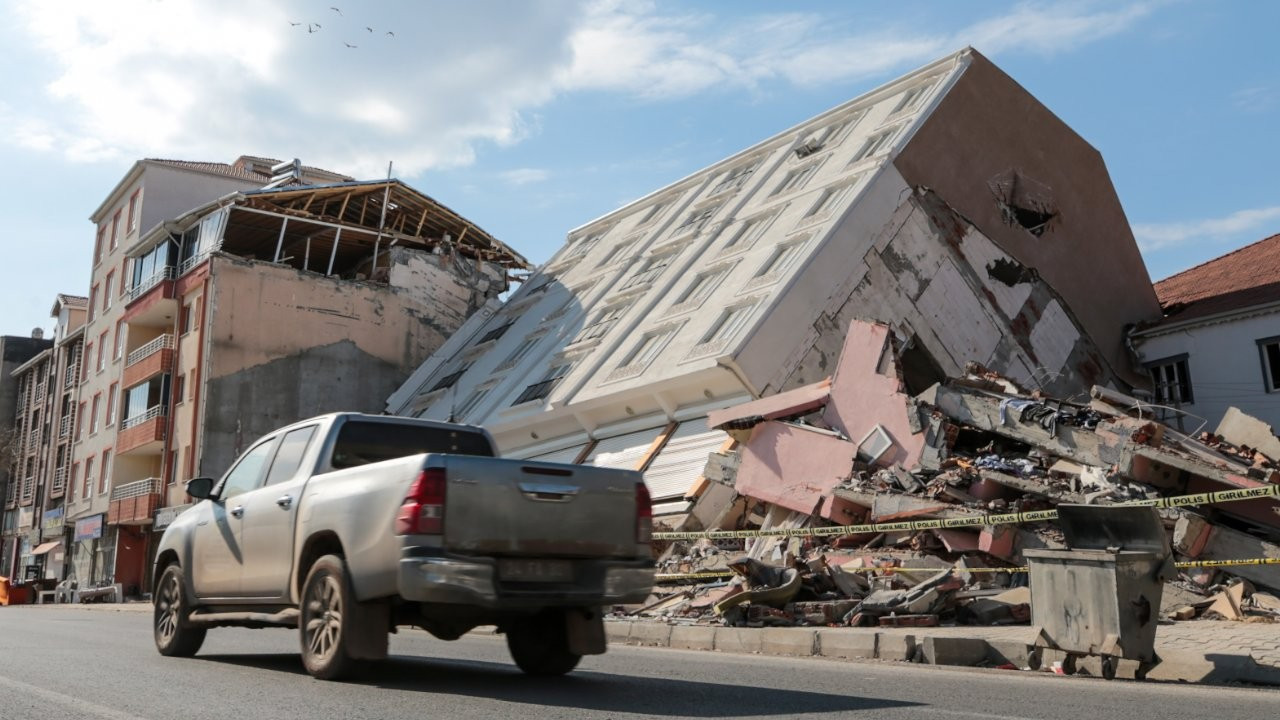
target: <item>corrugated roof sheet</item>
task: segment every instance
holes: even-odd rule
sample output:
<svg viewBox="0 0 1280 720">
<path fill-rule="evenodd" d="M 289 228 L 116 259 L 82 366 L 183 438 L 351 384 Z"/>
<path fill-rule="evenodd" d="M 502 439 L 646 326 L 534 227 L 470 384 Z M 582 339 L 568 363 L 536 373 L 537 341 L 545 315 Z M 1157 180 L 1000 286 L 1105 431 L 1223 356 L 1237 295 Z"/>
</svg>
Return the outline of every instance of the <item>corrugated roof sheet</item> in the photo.
<svg viewBox="0 0 1280 720">
<path fill-rule="evenodd" d="M 1154 287 L 1165 314 L 1166 321 L 1183 321 L 1242 309 L 1270 302 L 1280 301 L 1280 234 L 1276 234 L 1227 254 L 1157 282 Z"/>
</svg>

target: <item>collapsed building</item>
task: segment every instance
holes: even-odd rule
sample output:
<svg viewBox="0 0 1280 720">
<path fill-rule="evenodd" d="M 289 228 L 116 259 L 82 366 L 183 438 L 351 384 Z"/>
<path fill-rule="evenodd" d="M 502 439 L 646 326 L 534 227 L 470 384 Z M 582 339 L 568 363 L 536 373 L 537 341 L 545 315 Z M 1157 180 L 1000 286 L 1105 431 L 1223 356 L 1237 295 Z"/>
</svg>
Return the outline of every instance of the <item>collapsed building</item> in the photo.
<svg viewBox="0 0 1280 720">
<path fill-rule="evenodd" d="M 1030 388 L 1066 396 L 1096 384 L 1127 391 L 1150 381 L 1130 364 L 1123 327 L 1161 315 L 1156 297 L 1099 152 L 973 48 L 962 50 L 812 118 L 570 232 L 567 243 L 504 304 L 494 303 L 468 321 L 387 400 L 387 412 L 483 424 L 506 455 L 642 470 L 661 526 L 682 527 L 702 492 L 732 497 L 733 489 L 705 478 L 708 455 L 734 446 L 728 432 L 707 425 L 708 412 L 819 382 L 834 372 L 852 320 L 879 320 L 898 348 L 905 393 L 915 394 L 977 362 Z M 888 458 L 920 451 L 907 426 L 882 425 L 875 438 Z"/>
</svg>

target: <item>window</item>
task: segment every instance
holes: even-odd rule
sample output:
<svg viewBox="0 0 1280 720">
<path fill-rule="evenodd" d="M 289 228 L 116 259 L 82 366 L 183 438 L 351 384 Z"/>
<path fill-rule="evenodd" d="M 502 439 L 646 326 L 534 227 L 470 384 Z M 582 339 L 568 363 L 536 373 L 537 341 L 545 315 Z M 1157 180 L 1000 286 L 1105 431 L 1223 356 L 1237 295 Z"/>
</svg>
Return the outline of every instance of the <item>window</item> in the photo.
<svg viewBox="0 0 1280 720">
<path fill-rule="evenodd" d="M 744 222 L 730 238 L 724 249 L 744 249 L 754 244 L 763 234 L 769 225 L 771 215 L 752 218 Z"/>
<path fill-rule="evenodd" d="M 67 488 L 68 496 L 67 501 L 72 503 L 75 499 L 76 486 L 79 479 L 79 475 L 80 463 L 73 463 L 70 472 L 70 477 Z"/>
<path fill-rule="evenodd" d="M 124 297 L 128 291 L 128 277 L 129 279 L 128 269 L 129 259 L 125 258 L 121 263 L 119 276 L 121 279 L 119 283 L 119 296 Z"/>
<path fill-rule="evenodd" d="M 470 367 L 470 363 L 466 363 L 453 372 L 440 379 L 435 385 L 430 388 L 429 392 L 433 392 L 451 387 L 461 378 Z"/>
<path fill-rule="evenodd" d="M 118 240 L 121 217 L 121 211 L 118 210 L 114 215 L 111 223 L 110 240 L 110 250 L 113 251 L 118 247 Z"/>
<path fill-rule="evenodd" d="M 692 211 L 680 225 L 675 229 L 675 233 L 692 232 L 700 231 L 719 209 L 721 205 L 717 204 Z"/>
<path fill-rule="evenodd" d="M 669 204 L 665 203 L 656 203 L 650 207 L 640 220 L 638 225 L 645 225 L 658 217 L 666 208 Z"/>
<path fill-rule="evenodd" d="M 565 377 L 571 368 L 571 363 L 563 363 L 552 367 L 542 377 L 540 381 L 526 387 L 524 391 L 520 394 L 512 404 L 516 405 L 546 398 L 559 381 Z"/>
<path fill-rule="evenodd" d="M 490 391 L 492 387 L 486 387 L 473 390 L 461 404 L 451 412 L 451 419 L 457 421 L 465 419 L 468 414 L 477 407 Z"/>
<path fill-rule="evenodd" d="M 89 361 L 93 355 L 93 343 L 91 341 L 85 345 L 85 351 L 82 366 L 81 381 L 87 379 L 90 367 L 90 363 Z"/>
<path fill-rule="evenodd" d="M 85 473 L 82 486 L 81 497 L 87 499 L 90 497 L 93 484 L 93 478 L 94 458 L 90 457 L 85 460 Z"/>
<path fill-rule="evenodd" d="M 104 247 L 104 242 L 106 235 L 106 226 L 101 224 L 98 228 L 95 241 L 94 262 L 95 265 L 101 261 Z"/>
<path fill-rule="evenodd" d="M 1155 392 L 1155 402 L 1164 405 L 1177 406 L 1194 403 L 1186 355 L 1183 355 L 1150 363 L 1146 366 L 1151 375 Z"/>
<path fill-rule="evenodd" d="M 593 248 L 603 236 L 602 232 L 582 238 L 570 247 L 570 251 L 566 256 L 566 260 L 583 256 Z"/>
<path fill-rule="evenodd" d="M 93 396 L 92 403 L 92 409 L 89 422 L 89 433 L 91 435 L 97 432 L 99 426 L 101 399 L 101 392 Z"/>
<path fill-rule="evenodd" d="M 591 323 L 580 332 L 573 342 L 578 342 L 601 337 L 609 331 L 625 313 L 631 304 L 621 303 L 604 309 L 598 313 Z"/>
<path fill-rule="evenodd" d="M 127 217 L 127 232 L 131 232 L 137 229 L 138 217 L 137 213 L 140 188 L 132 194 L 129 201 Z"/>
<path fill-rule="evenodd" d="M 700 303 L 706 300 L 718 285 L 720 281 L 728 272 L 728 268 L 721 269 L 699 274 L 695 278 L 693 282 L 680 297 L 676 304 L 681 305 L 688 303 Z"/>
<path fill-rule="evenodd" d="M 635 245 L 635 241 L 630 241 L 616 245 L 610 249 L 601 261 L 597 264 L 596 268 L 604 267 L 624 258 L 627 257 L 631 249 Z"/>
<path fill-rule="evenodd" d="M 731 190 L 735 190 L 742 187 L 750 176 L 759 165 L 759 161 L 757 161 L 729 170 L 712 189 L 710 193 L 712 195 Z"/>
<path fill-rule="evenodd" d="M 1280 390 L 1280 337 L 1273 337 L 1257 341 L 1262 357 L 1264 381 L 1264 388 L 1266 392 L 1275 392 Z"/>
<path fill-rule="evenodd" d="M 115 275 L 115 270 L 110 270 L 107 275 L 105 281 L 102 299 L 104 312 L 111 307 L 113 299 L 112 291 Z"/>
<path fill-rule="evenodd" d="M 623 285 L 622 289 L 626 289 L 654 281 L 670 263 L 674 257 L 676 253 L 666 253 L 668 254 L 648 258 L 638 271 Z"/>
<path fill-rule="evenodd" d="M 192 316 L 190 320 L 192 329 L 197 330 L 200 328 L 202 320 L 203 310 L 203 295 L 202 295 L 194 299 L 193 306 Z"/>
<path fill-rule="evenodd" d="M 96 370 L 101 373 L 105 368 L 105 363 L 106 355 L 105 350 L 107 343 L 108 332 L 104 331 L 100 335 L 98 340 Z"/>
<path fill-rule="evenodd" d="M 244 454 L 238 463 L 231 469 L 223 480 L 218 491 L 218 497 L 220 501 L 229 500 L 239 495 L 257 488 L 261 481 L 268 461 L 275 446 L 275 439 L 257 445 Z"/>
<path fill-rule="evenodd" d="M 110 386 L 107 399 L 107 414 L 105 426 L 110 426 L 114 424 L 116 420 L 116 414 L 118 390 L 118 383 L 112 383 Z"/>
<path fill-rule="evenodd" d="M 310 426 L 291 431 L 283 437 L 268 472 L 265 484 L 269 486 L 293 478 L 301 464 L 305 452 L 315 431 L 316 426 Z"/>
<path fill-rule="evenodd" d="M 114 359 L 118 360 L 122 358 L 124 350 L 124 318 L 118 320 L 115 329 L 114 348 Z"/>
<path fill-rule="evenodd" d="M 919 85 L 902 93 L 898 102 L 892 111 L 891 115 L 903 112 L 910 112 L 917 108 L 931 87 L 930 83 L 929 84 Z"/>
<path fill-rule="evenodd" d="M 483 344 L 500 338 L 515 322 L 508 322 L 508 323 L 493 329 L 483 335 L 477 344 Z"/>
<path fill-rule="evenodd" d="M 83 402 L 79 404 L 79 408 L 76 420 L 76 433 L 75 435 L 77 442 L 82 438 L 85 421 L 87 405 L 87 402 Z"/>
<path fill-rule="evenodd" d="M 667 329 L 649 333 L 644 336 L 640 342 L 631 352 L 621 366 L 646 365 L 654 359 L 661 351 L 674 330 Z"/>
<path fill-rule="evenodd" d="M 827 188 L 822 192 L 812 208 L 808 211 L 805 217 L 812 217 L 829 212 L 839 205 L 852 187 L 852 183 L 847 183 L 840 186 Z"/>
<path fill-rule="evenodd" d="M 179 451 L 176 448 L 168 453 L 167 479 L 166 480 L 169 485 L 176 483 L 178 475 L 179 459 Z"/>
<path fill-rule="evenodd" d="M 786 271 L 799 257 L 803 242 L 794 242 L 785 246 L 779 247 L 770 258 L 757 272 L 755 277 L 762 277 L 768 275 L 776 275 Z"/>
<path fill-rule="evenodd" d="M 174 404 L 181 404 L 184 400 L 185 381 L 186 377 L 185 374 L 180 374 L 176 376 L 173 395 L 174 399 Z"/>
<path fill-rule="evenodd" d="M 753 305 L 742 305 L 725 310 L 703 339 L 703 344 L 716 342 L 732 338 L 745 324 L 753 308 Z"/>
<path fill-rule="evenodd" d="M 98 286 L 94 284 L 91 288 L 91 293 L 89 297 L 87 319 L 88 322 L 92 322 L 96 315 L 96 303 L 98 295 Z"/>
<path fill-rule="evenodd" d="M 854 156 L 850 163 L 856 163 L 880 152 L 889 144 L 898 128 L 889 128 L 873 135 L 867 139 L 859 150 Z"/>
<path fill-rule="evenodd" d="M 110 449 L 107 449 L 102 452 L 101 467 L 98 488 L 99 494 L 106 493 L 110 486 L 112 467 L 112 453 Z"/>
<path fill-rule="evenodd" d="M 330 464 L 335 469 L 344 469 L 424 453 L 445 453 L 489 457 L 493 457 L 493 450 L 487 437 L 482 432 L 453 428 L 439 428 L 401 422 L 350 421 L 343 424 L 334 443 Z"/>
<path fill-rule="evenodd" d="M 540 341 L 543 336 L 542 334 L 536 334 L 525 338 L 517 348 L 498 366 L 500 369 L 513 366 L 518 362 Z"/>
<path fill-rule="evenodd" d="M 185 335 L 192 329 L 193 309 L 191 303 L 184 303 L 180 310 L 180 322 L 179 327 L 180 331 L 180 335 Z"/>
<path fill-rule="evenodd" d="M 788 172 L 781 183 L 774 191 L 772 195 L 777 195 L 794 190 L 800 189 L 816 171 L 819 163 L 815 161 L 803 167 Z"/>
</svg>

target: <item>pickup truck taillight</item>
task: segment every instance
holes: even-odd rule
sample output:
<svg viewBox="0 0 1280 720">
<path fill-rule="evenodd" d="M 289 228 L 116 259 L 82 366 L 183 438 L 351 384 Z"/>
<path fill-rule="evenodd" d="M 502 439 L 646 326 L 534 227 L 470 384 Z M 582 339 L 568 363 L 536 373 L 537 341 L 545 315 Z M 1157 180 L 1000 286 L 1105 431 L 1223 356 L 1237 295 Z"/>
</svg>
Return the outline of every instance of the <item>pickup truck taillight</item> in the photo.
<svg viewBox="0 0 1280 720">
<path fill-rule="evenodd" d="M 653 513 L 650 494 L 644 482 L 637 482 L 636 487 L 636 543 L 648 543 L 652 541 L 653 519 Z"/>
<path fill-rule="evenodd" d="M 428 468 L 421 471 L 410 487 L 408 494 L 403 502 L 395 522 L 395 531 L 396 535 L 421 534 L 443 534 L 444 526 L 444 510 L 447 480 L 444 468 Z"/>
</svg>

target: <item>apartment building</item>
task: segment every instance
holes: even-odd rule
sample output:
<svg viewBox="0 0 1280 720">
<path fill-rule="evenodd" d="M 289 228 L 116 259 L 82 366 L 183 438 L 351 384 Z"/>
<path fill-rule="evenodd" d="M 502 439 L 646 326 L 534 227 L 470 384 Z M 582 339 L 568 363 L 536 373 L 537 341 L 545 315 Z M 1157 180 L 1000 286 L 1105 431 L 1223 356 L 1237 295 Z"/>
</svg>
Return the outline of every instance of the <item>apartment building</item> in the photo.
<svg viewBox="0 0 1280 720">
<path fill-rule="evenodd" d="M 244 156 L 230 163 L 151 159 L 137 161 L 89 217 L 95 228 L 81 370 L 72 449 L 73 462 L 64 505 L 66 518 L 74 530 L 70 553 L 73 574 L 82 584 L 114 579 L 116 552 L 135 553 L 142 547 L 139 534 L 128 531 L 122 534 L 106 520 L 116 464 L 116 438 L 121 418 L 123 373 L 129 340 L 124 319 L 133 267 L 125 250 L 138 242 L 142 236 L 194 207 L 237 191 L 259 188 L 272 181 L 274 160 Z M 298 167 L 300 182 L 335 182 L 350 178 L 319 169 Z"/>
<path fill-rule="evenodd" d="M 25 505 L 20 502 L 28 483 L 28 462 L 32 456 L 29 416 L 32 403 L 30 380 L 22 375 L 14 376 L 14 372 L 48 351 L 53 340 L 43 338 L 43 329 L 36 328 L 30 337 L 8 336 L 0 337 L 0 498 L 3 502 L 0 515 L 0 577 L 24 576 L 23 558 L 30 560 L 29 536 L 35 522 L 34 496 Z M 34 495 L 33 481 L 27 495 Z M 34 444 L 38 446 L 41 437 L 37 434 Z"/>
<path fill-rule="evenodd" d="M 964 49 L 776 135 L 571 231 L 564 246 L 491 317 L 475 316 L 387 400 L 388 412 L 484 424 L 506 454 L 643 470 L 659 514 L 684 512 L 710 452 L 729 445 L 728 436 L 705 425 L 707 412 L 830 377 L 852 320 L 880 321 L 894 329 L 909 390 L 916 391 L 975 362 L 1048 392 L 1069 396 L 1094 383 L 1128 388 L 1149 382 L 1125 351 L 1124 325 L 1159 316 L 1159 305 L 1100 154 L 1001 70 L 973 49 Z"/>
<path fill-rule="evenodd" d="M 79 495 L 75 535 L 81 558 L 99 557 L 89 568 L 91 577 L 105 567 L 127 594 L 146 589 L 157 536 L 186 504 L 184 481 L 200 475 L 219 477 L 239 454 L 260 435 L 303 418 L 332 411 L 381 411 L 386 397 L 472 314 L 493 306 L 508 286 L 508 273 L 525 269 L 526 261 L 472 222 L 399 180 L 319 182 L 302 174 L 294 183 L 239 189 L 170 215 L 120 246 L 123 287 L 113 286 L 119 308 L 104 327 L 118 327 L 119 346 L 108 336 L 109 351 L 90 353 L 105 390 L 82 391 L 84 452 L 77 455 Z"/>
<path fill-rule="evenodd" d="M 14 482 L 6 496 L 6 505 L 17 508 L 18 518 L 13 535 L 13 553 L 0 562 L 24 579 L 62 580 L 66 553 L 63 501 L 71 464 L 71 431 L 74 421 L 75 401 L 87 298 L 61 294 L 56 297 L 51 313 L 55 321 L 54 336 L 48 347 L 12 371 L 11 375 L 18 389 L 11 459 Z"/>
</svg>

